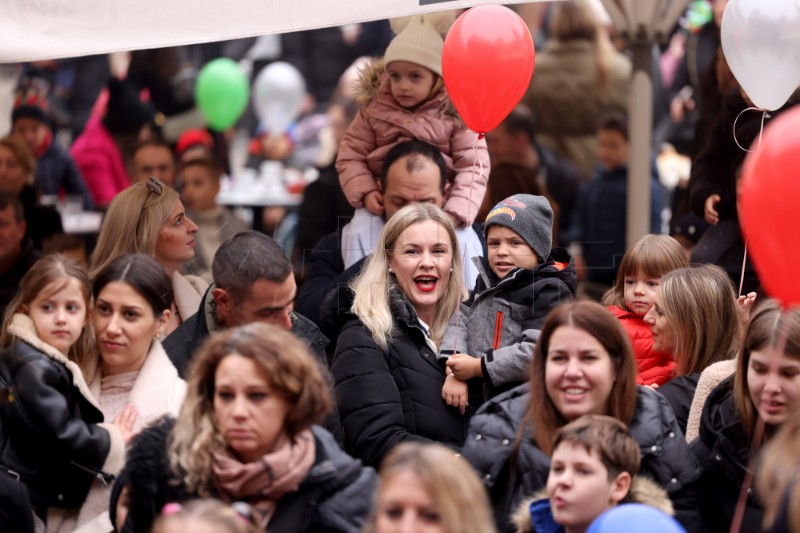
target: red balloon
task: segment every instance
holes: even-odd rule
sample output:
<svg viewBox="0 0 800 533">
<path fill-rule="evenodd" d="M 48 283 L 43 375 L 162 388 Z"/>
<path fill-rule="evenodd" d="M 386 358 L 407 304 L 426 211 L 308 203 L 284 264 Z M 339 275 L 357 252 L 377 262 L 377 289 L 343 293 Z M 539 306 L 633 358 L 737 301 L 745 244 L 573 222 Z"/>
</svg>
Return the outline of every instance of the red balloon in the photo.
<svg viewBox="0 0 800 533">
<path fill-rule="evenodd" d="M 506 7 L 497 5 L 482 5 L 468 10 L 457 19 L 448 33 L 443 46 L 442 59 L 443 79 L 450 98 L 468 127 L 482 135 L 498 126 L 518 103 L 528 88 L 534 69 L 534 44 L 528 27 L 518 15 Z"/>
<path fill-rule="evenodd" d="M 784 113 L 773 121 L 764 132 L 760 150 L 754 142 L 753 151 L 747 157 L 743 167 L 739 197 L 739 214 L 743 232 L 747 239 L 747 246 L 760 279 L 769 295 L 779 300 L 785 308 L 800 304 L 800 284 L 797 279 L 800 268 L 800 243 L 797 239 L 797 232 L 800 227 L 800 210 L 797 204 L 800 190 L 800 108 L 795 108 Z"/>
</svg>

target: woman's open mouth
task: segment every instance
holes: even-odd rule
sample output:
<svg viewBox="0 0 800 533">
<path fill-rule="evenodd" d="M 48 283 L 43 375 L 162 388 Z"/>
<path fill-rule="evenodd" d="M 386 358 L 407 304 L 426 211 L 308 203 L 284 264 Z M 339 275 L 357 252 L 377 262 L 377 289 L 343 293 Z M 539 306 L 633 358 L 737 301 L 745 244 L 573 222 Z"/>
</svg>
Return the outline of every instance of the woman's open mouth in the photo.
<svg viewBox="0 0 800 533">
<path fill-rule="evenodd" d="M 438 278 L 431 276 L 421 276 L 414 278 L 415 286 L 416 284 L 417 289 L 423 292 L 431 292 L 435 289 L 438 282 Z"/>
</svg>

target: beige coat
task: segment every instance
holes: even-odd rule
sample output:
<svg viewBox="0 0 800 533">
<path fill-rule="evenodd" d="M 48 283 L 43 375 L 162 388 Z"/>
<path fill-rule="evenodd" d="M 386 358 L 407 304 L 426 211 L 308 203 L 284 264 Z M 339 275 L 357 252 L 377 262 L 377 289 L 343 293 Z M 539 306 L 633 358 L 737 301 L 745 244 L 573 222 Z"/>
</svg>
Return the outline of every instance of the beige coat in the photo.
<svg viewBox="0 0 800 533">
<path fill-rule="evenodd" d="M 166 416 L 177 416 L 186 393 L 186 384 L 178 375 L 177 371 L 164 350 L 160 342 L 154 341 L 150 351 L 130 393 L 129 402 L 136 408 L 139 416 L 134 428 L 135 431 L 151 426 Z M 96 480 L 78 516 L 76 533 L 105 533 L 111 530 L 111 524 L 108 512 L 108 503 L 110 498 L 111 486 L 104 486 Z M 89 386 L 96 398 L 100 398 L 101 373 L 98 367 L 93 373 Z"/>
<path fill-rule="evenodd" d="M 199 309 L 202 297 L 209 285 L 208 283 L 198 276 L 186 275 L 176 271 L 172 274 L 171 279 L 173 289 L 175 306 L 177 310 L 177 317 L 172 317 L 168 324 L 164 337 L 168 336 L 173 331 L 184 321 L 195 314 Z"/>
<path fill-rule="evenodd" d="M 551 40 L 536 54 L 536 67 L 532 82 L 522 101 L 535 113 L 537 124 L 537 139 L 576 165 L 585 181 L 591 177 L 597 163 L 597 129 L 602 116 L 611 111 L 627 112 L 632 68 L 629 59 L 614 51 L 608 66 L 608 83 L 606 91 L 600 88 L 595 45 L 588 41 L 561 41 Z"/>
</svg>

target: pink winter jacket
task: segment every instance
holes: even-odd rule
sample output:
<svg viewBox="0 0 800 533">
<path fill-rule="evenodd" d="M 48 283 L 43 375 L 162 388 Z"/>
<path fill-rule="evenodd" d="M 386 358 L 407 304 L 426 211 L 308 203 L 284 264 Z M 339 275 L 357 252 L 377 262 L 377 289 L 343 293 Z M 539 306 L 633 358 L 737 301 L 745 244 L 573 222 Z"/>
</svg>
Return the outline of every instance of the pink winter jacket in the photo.
<svg viewBox="0 0 800 533">
<path fill-rule="evenodd" d="M 401 142 L 415 139 L 427 142 L 438 148 L 444 157 L 451 187 L 443 209 L 456 219 L 459 227 L 464 227 L 473 223 L 484 198 L 490 168 L 486 143 L 460 121 L 451 105 L 444 88 L 416 110 L 410 111 L 400 106 L 391 95 L 389 78 L 385 75 L 381 61 L 365 69 L 361 76 L 358 100 L 363 106 L 350 126 L 339 148 L 336 166 L 343 191 L 352 207 L 362 207 L 365 194 L 377 189 L 385 156 L 392 147 Z"/>
<path fill-rule="evenodd" d="M 99 119 L 91 119 L 71 147 L 70 152 L 75 162 L 82 174 L 93 199 L 95 206 L 102 207 L 107 206 L 116 195 L 131 184 L 124 165 L 123 159 L 111 135 Z"/>
</svg>

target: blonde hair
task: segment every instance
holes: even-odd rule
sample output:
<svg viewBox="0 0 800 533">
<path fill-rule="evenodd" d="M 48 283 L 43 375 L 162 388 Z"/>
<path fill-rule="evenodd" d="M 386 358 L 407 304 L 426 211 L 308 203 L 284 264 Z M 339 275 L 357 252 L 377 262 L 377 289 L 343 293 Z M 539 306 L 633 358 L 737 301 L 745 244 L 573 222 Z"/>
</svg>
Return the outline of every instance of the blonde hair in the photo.
<svg viewBox="0 0 800 533">
<path fill-rule="evenodd" d="M 676 344 L 674 356 L 677 364 L 677 375 L 685 375 L 700 372 L 715 362 L 735 358 L 740 346 L 742 326 L 733 287 L 726 273 L 717 265 L 701 265 L 679 269 L 666 274 L 661 281 L 661 292 L 664 314 L 673 331 Z"/>
<path fill-rule="evenodd" d="M 615 305 L 630 312 L 625 303 L 624 291 L 625 287 L 625 277 L 638 275 L 640 271 L 650 278 L 660 278 L 671 271 L 688 266 L 688 262 L 679 242 L 670 236 L 650 234 L 641 238 L 624 254 L 616 278 L 615 286 L 603 296 L 603 306 Z"/>
<path fill-rule="evenodd" d="M 9 135 L 4 137 L 0 138 L 0 146 L 4 147 L 11 151 L 18 163 L 28 175 L 28 184 L 32 183 L 37 161 L 33 152 L 21 138 L 13 135 Z"/>
<path fill-rule="evenodd" d="M 453 451 L 439 444 L 403 443 L 394 448 L 383 461 L 380 471 L 383 488 L 388 485 L 393 476 L 401 472 L 412 472 L 420 480 L 427 490 L 440 516 L 443 530 L 449 533 L 492 533 L 496 531 L 488 498 L 484 486 L 469 463 Z M 362 533 L 374 533 L 380 508 L 381 488 L 376 493 L 372 514 Z"/>
<path fill-rule="evenodd" d="M 112 261 L 119 256 L 134 253 L 141 253 L 150 256 L 154 255 L 162 226 L 179 199 L 178 193 L 155 178 L 150 178 L 151 182 L 137 182 L 115 196 L 104 219 L 91 260 L 90 277 L 93 278 Z"/>
<path fill-rule="evenodd" d="M 186 396 L 169 441 L 169 459 L 173 473 L 181 477 L 186 488 L 205 497 L 213 492 L 212 466 L 214 453 L 225 449 L 226 444 L 215 423 L 214 414 L 215 374 L 221 362 L 227 357 L 234 354 L 251 360 L 262 372 L 272 393 L 281 396 L 292 408 L 286 417 L 284 429 L 290 438 L 323 419 L 330 409 L 331 402 L 329 389 L 319 363 L 311 354 L 308 347 L 290 332 L 273 325 L 261 323 L 252 323 L 214 334 L 203 344 L 190 368 Z"/>
<path fill-rule="evenodd" d="M 68 352 L 69 359 L 75 361 L 82 369 L 86 369 L 87 359 L 94 357 L 95 348 L 94 335 L 90 330 L 91 288 L 87 272 L 75 259 L 62 254 L 52 254 L 44 257 L 36 262 L 24 276 L 21 281 L 17 293 L 6 308 L 0 335 L 0 346 L 7 347 L 19 340 L 9 332 L 9 327 L 15 314 L 19 313 L 28 314 L 22 309 L 29 306 L 33 300 L 37 298 L 42 291 L 50 285 L 55 284 L 54 293 L 63 290 L 70 280 L 74 279 L 78 281 L 83 296 L 86 313 L 86 324 L 77 340 L 70 348 Z"/>
<path fill-rule="evenodd" d="M 462 263 L 459 243 L 452 222 L 446 213 L 434 205 L 425 203 L 412 203 L 397 211 L 388 221 L 382 232 L 373 254 L 369 257 L 360 274 L 351 284 L 355 296 L 351 311 L 359 317 L 378 345 L 385 350 L 391 341 L 394 330 L 394 321 L 390 307 L 391 289 L 400 290 L 398 283 L 389 273 L 389 260 L 394 252 L 394 244 L 403 232 L 414 224 L 431 220 L 443 227 L 449 238 L 452 251 L 452 272 L 443 294 L 437 303 L 434 318 L 430 325 L 430 335 L 435 344 L 439 346 L 449 321 L 464 296 L 461 282 Z"/>
<path fill-rule="evenodd" d="M 800 360 L 800 310 L 782 312 L 779 304 L 776 300 L 766 299 L 759 304 L 753 311 L 741 345 L 741 352 L 738 357 L 736 373 L 734 375 L 734 397 L 740 417 L 748 435 L 753 435 L 758 417 L 758 412 L 752 401 L 747 377 L 750 359 L 752 352 L 776 347 L 782 329 L 787 328 L 787 336 L 783 354 L 795 360 Z"/>
<path fill-rule="evenodd" d="M 797 511 L 800 507 L 800 460 L 797 453 L 798 445 L 800 445 L 800 413 L 794 413 L 783 425 L 760 455 L 761 461 L 757 468 L 756 487 L 757 493 L 764 505 L 764 525 L 765 529 L 773 526 L 780 513 L 786 513 L 788 519 L 789 531 L 800 532 L 800 515 Z"/>
<path fill-rule="evenodd" d="M 613 46 L 594 9 L 587 0 L 571 0 L 557 3 L 553 6 L 549 27 L 551 37 L 559 41 L 588 41 L 594 45 L 597 67 L 598 87 L 603 95 L 607 94 L 609 87 L 609 76 L 610 66 L 614 52 Z"/>
</svg>

